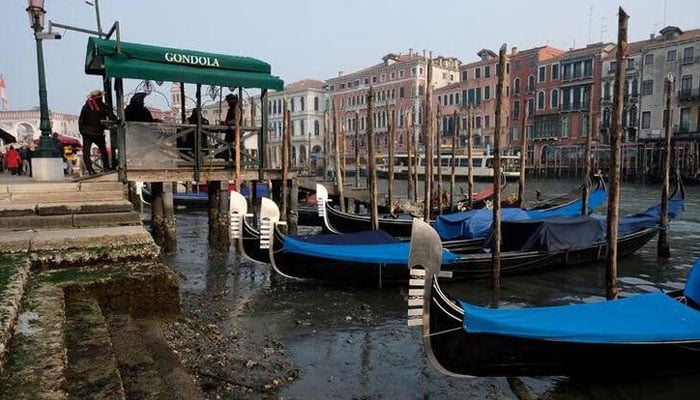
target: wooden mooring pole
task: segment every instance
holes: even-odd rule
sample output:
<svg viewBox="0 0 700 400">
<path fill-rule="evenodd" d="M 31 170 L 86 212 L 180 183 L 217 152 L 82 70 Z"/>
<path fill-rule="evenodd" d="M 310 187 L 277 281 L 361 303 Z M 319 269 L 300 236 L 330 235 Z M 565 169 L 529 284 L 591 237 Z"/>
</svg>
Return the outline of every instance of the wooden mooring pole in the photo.
<svg viewBox="0 0 700 400">
<path fill-rule="evenodd" d="M 430 221 L 431 207 L 431 195 L 433 172 L 433 162 L 434 158 L 433 149 L 433 142 L 434 142 L 432 126 L 433 122 L 432 117 L 432 108 L 431 104 L 432 98 L 432 77 L 433 71 L 432 52 L 428 61 L 425 106 L 426 111 L 424 121 L 425 154 L 424 187 L 424 208 L 423 213 L 425 221 Z"/>
<path fill-rule="evenodd" d="M 671 256 L 667 233 L 668 225 L 668 199 L 670 179 L 671 159 L 671 146 L 672 132 L 670 128 L 671 118 L 670 119 L 671 109 L 671 99 L 674 82 L 673 75 L 670 74 L 665 80 L 665 101 L 666 111 L 664 117 L 665 131 L 664 157 L 662 195 L 661 202 L 660 229 L 658 238 L 657 253 L 657 257 L 662 258 L 668 258 Z"/>
<path fill-rule="evenodd" d="M 209 231 L 208 240 L 211 247 L 219 251 L 227 251 L 230 245 L 229 222 L 229 194 L 228 190 L 229 182 L 226 180 L 222 181 L 209 181 L 207 187 L 209 200 L 208 205 L 208 215 Z"/>
<path fill-rule="evenodd" d="M 340 144 L 341 136 L 338 128 L 337 111 L 334 103 L 333 106 L 332 122 L 334 142 L 334 160 L 336 172 L 335 176 L 336 184 L 339 196 L 339 204 L 341 211 L 345 212 L 346 208 L 345 206 L 344 187 L 344 172 L 343 167 L 341 164 L 341 148 Z"/>
<path fill-rule="evenodd" d="M 586 140 L 584 151 L 584 172 L 583 176 L 584 182 L 582 197 L 582 206 L 581 215 L 589 215 L 589 201 L 592 166 L 591 150 L 593 131 L 594 110 L 593 109 L 593 87 L 591 86 L 588 91 L 589 102 L 588 106 L 589 110 L 588 113 L 588 133 Z"/>
<path fill-rule="evenodd" d="M 435 152 L 437 156 L 437 188 L 436 205 L 438 210 L 438 214 L 442 216 L 442 196 L 443 192 L 442 183 L 442 166 L 441 157 L 442 153 L 441 146 L 441 137 L 444 133 L 444 129 L 441 123 L 441 113 L 439 103 L 437 107 L 436 120 L 435 149 Z"/>
<path fill-rule="evenodd" d="M 359 140 L 359 114 L 356 110 L 354 122 L 355 126 L 354 144 L 355 166 L 355 187 L 357 188 L 359 187 L 360 169 L 360 163 Z"/>
<path fill-rule="evenodd" d="M 415 192 L 413 182 L 413 164 L 414 159 L 413 157 L 414 129 L 412 129 L 413 125 L 411 113 L 407 111 L 406 114 L 407 140 L 407 169 L 406 173 L 407 185 L 407 197 L 410 202 L 412 198 L 415 203 Z"/>
<path fill-rule="evenodd" d="M 527 131 L 526 127 L 527 121 L 528 116 L 527 115 L 529 107 L 523 107 L 522 117 L 521 121 L 520 132 L 521 145 L 520 154 L 520 166 L 519 175 L 518 198 L 518 208 L 525 208 L 526 204 L 524 193 L 525 193 L 525 156 L 527 149 Z"/>
<path fill-rule="evenodd" d="M 454 197 L 454 190 L 456 183 L 456 150 L 458 138 L 458 114 L 456 109 L 453 114 L 453 126 L 451 152 L 451 160 L 450 183 L 450 212 L 455 211 L 452 206 L 453 201 Z"/>
<path fill-rule="evenodd" d="M 368 147 L 367 172 L 367 178 L 369 187 L 370 201 L 370 214 L 372 230 L 379 230 L 377 198 L 376 158 L 375 155 L 374 130 L 374 112 L 373 108 L 374 102 L 374 91 L 372 86 L 370 85 L 367 96 L 367 143 Z"/>
<path fill-rule="evenodd" d="M 282 148 L 281 160 L 282 162 L 282 184 L 281 219 L 285 221 L 287 220 L 288 203 L 289 185 L 288 178 L 290 166 L 290 145 L 291 141 L 290 134 L 290 115 L 287 101 L 285 98 L 284 103 L 283 117 Z"/>
<path fill-rule="evenodd" d="M 474 181 L 473 173 L 472 144 L 473 136 L 472 132 L 473 122 L 473 114 L 472 116 L 473 106 L 470 102 L 467 109 L 467 147 L 468 169 L 468 209 L 472 210 L 474 205 L 473 203 Z"/>
<path fill-rule="evenodd" d="M 617 250 L 621 167 L 620 169 L 622 122 L 625 72 L 624 63 L 627 57 L 628 48 L 627 39 L 627 32 L 628 16 L 620 6 L 618 18 L 618 37 L 616 58 L 617 62 L 617 69 L 615 73 L 612 129 L 610 135 L 610 181 L 607 216 L 607 244 L 608 250 L 606 264 L 606 298 L 610 300 L 618 297 L 617 276 Z"/>
<path fill-rule="evenodd" d="M 496 93 L 495 127 L 494 136 L 494 175 L 493 180 L 494 190 L 493 213 L 493 243 L 491 243 L 492 259 L 492 288 L 497 293 L 500 291 L 501 257 L 501 241 L 502 239 L 501 226 L 501 156 L 500 139 L 502 131 L 502 125 L 503 104 L 506 100 L 504 83 L 505 79 L 506 51 L 506 44 L 503 44 L 499 51 L 499 62 L 498 79 Z"/>
<path fill-rule="evenodd" d="M 391 117 L 390 119 L 388 152 L 389 154 L 388 177 L 388 185 L 387 192 L 388 204 L 390 208 L 390 212 L 393 212 L 393 205 L 394 197 L 393 199 L 394 177 L 395 149 L 395 136 L 396 116 L 396 112 L 395 108 L 390 113 Z M 389 110 L 387 105 L 387 114 L 389 114 Z"/>
</svg>

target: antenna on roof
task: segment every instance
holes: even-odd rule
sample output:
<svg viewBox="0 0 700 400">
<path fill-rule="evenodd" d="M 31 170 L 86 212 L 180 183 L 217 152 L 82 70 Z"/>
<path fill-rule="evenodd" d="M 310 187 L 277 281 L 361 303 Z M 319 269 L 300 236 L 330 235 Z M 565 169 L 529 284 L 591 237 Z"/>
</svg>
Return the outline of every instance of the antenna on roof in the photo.
<svg viewBox="0 0 700 400">
<path fill-rule="evenodd" d="M 664 4 L 663 19 L 663 26 L 666 27 L 667 19 L 667 0 L 664 0 Z"/>
<path fill-rule="evenodd" d="M 593 12 L 593 4 L 591 4 L 589 10 L 589 29 L 588 42 L 589 44 L 592 43 L 592 30 L 593 18 L 592 20 Z"/>
</svg>

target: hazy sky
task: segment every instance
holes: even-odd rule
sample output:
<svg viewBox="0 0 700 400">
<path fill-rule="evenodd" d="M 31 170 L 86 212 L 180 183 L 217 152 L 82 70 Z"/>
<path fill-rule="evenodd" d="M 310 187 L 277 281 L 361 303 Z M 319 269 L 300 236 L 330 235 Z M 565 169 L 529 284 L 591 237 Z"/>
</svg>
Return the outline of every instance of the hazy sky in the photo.
<svg viewBox="0 0 700 400">
<path fill-rule="evenodd" d="M 591 42 L 616 40 L 618 6 L 622 6 L 629 15 L 629 41 L 643 40 L 666 25 L 675 25 L 685 30 L 700 28 L 700 0 L 629 0 L 618 2 L 602 0 L 577 1 L 555 0 L 501 0 L 501 10 L 491 1 L 441 0 L 420 1 L 412 0 L 198 0 L 99 0 L 102 27 L 106 31 L 116 21 L 120 22 L 122 40 L 132 42 L 255 57 L 270 63 L 273 73 L 288 83 L 307 78 L 323 80 L 336 76 L 339 70 L 350 72 L 378 63 L 386 53 L 429 50 L 435 55 L 454 56 L 466 63 L 476 61 L 476 53 L 483 48 L 497 50 L 503 43 L 525 49 L 545 44 L 564 49 L 579 47 Z M 36 47 L 23 0 L 0 0 L 0 72 L 6 80 L 9 109 L 27 109 L 38 105 Z M 87 34 L 60 30 L 63 39 L 43 41 L 49 106 L 54 111 L 77 114 L 88 92 L 101 86 L 98 77 L 85 75 L 84 68 Z M 81 0 L 46 0 L 47 19 L 61 24 L 96 29 L 95 9 Z M 147 101 L 163 107 L 162 97 L 153 95 Z M 128 79 L 125 83 L 127 92 L 139 82 Z M 169 95 L 169 86 L 165 86 L 162 91 Z"/>
</svg>

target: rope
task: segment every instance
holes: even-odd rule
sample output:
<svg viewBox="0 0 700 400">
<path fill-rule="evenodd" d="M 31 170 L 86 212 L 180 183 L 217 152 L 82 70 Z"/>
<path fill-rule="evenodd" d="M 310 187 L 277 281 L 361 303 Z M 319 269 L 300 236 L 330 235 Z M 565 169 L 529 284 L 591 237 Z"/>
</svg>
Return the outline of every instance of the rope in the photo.
<svg viewBox="0 0 700 400">
<path fill-rule="evenodd" d="M 424 335 L 424 337 L 430 337 L 445 334 L 457 331 L 464 329 L 460 326 L 461 327 L 458 327 L 450 329 L 437 332 L 431 333 L 427 335 Z"/>
</svg>

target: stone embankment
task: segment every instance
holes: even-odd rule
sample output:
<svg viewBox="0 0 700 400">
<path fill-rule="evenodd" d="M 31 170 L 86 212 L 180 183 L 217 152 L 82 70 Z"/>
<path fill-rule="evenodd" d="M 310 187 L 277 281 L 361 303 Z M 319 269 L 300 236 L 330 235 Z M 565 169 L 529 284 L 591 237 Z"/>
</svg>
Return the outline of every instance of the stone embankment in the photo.
<svg viewBox="0 0 700 400">
<path fill-rule="evenodd" d="M 169 348 L 160 329 L 162 320 L 177 315 L 180 306 L 176 276 L 160 259 L 158 247 L 142 224 L 140 215 L 127 199 L 125 186 L 118 182 L 74 182 L 44 183 L 0 178 L 0 399 L 63 399 L 71 398 L 116 399 L 136 398 L 191 399 L 203 398 L 200 390 Z"/>
</svg>

